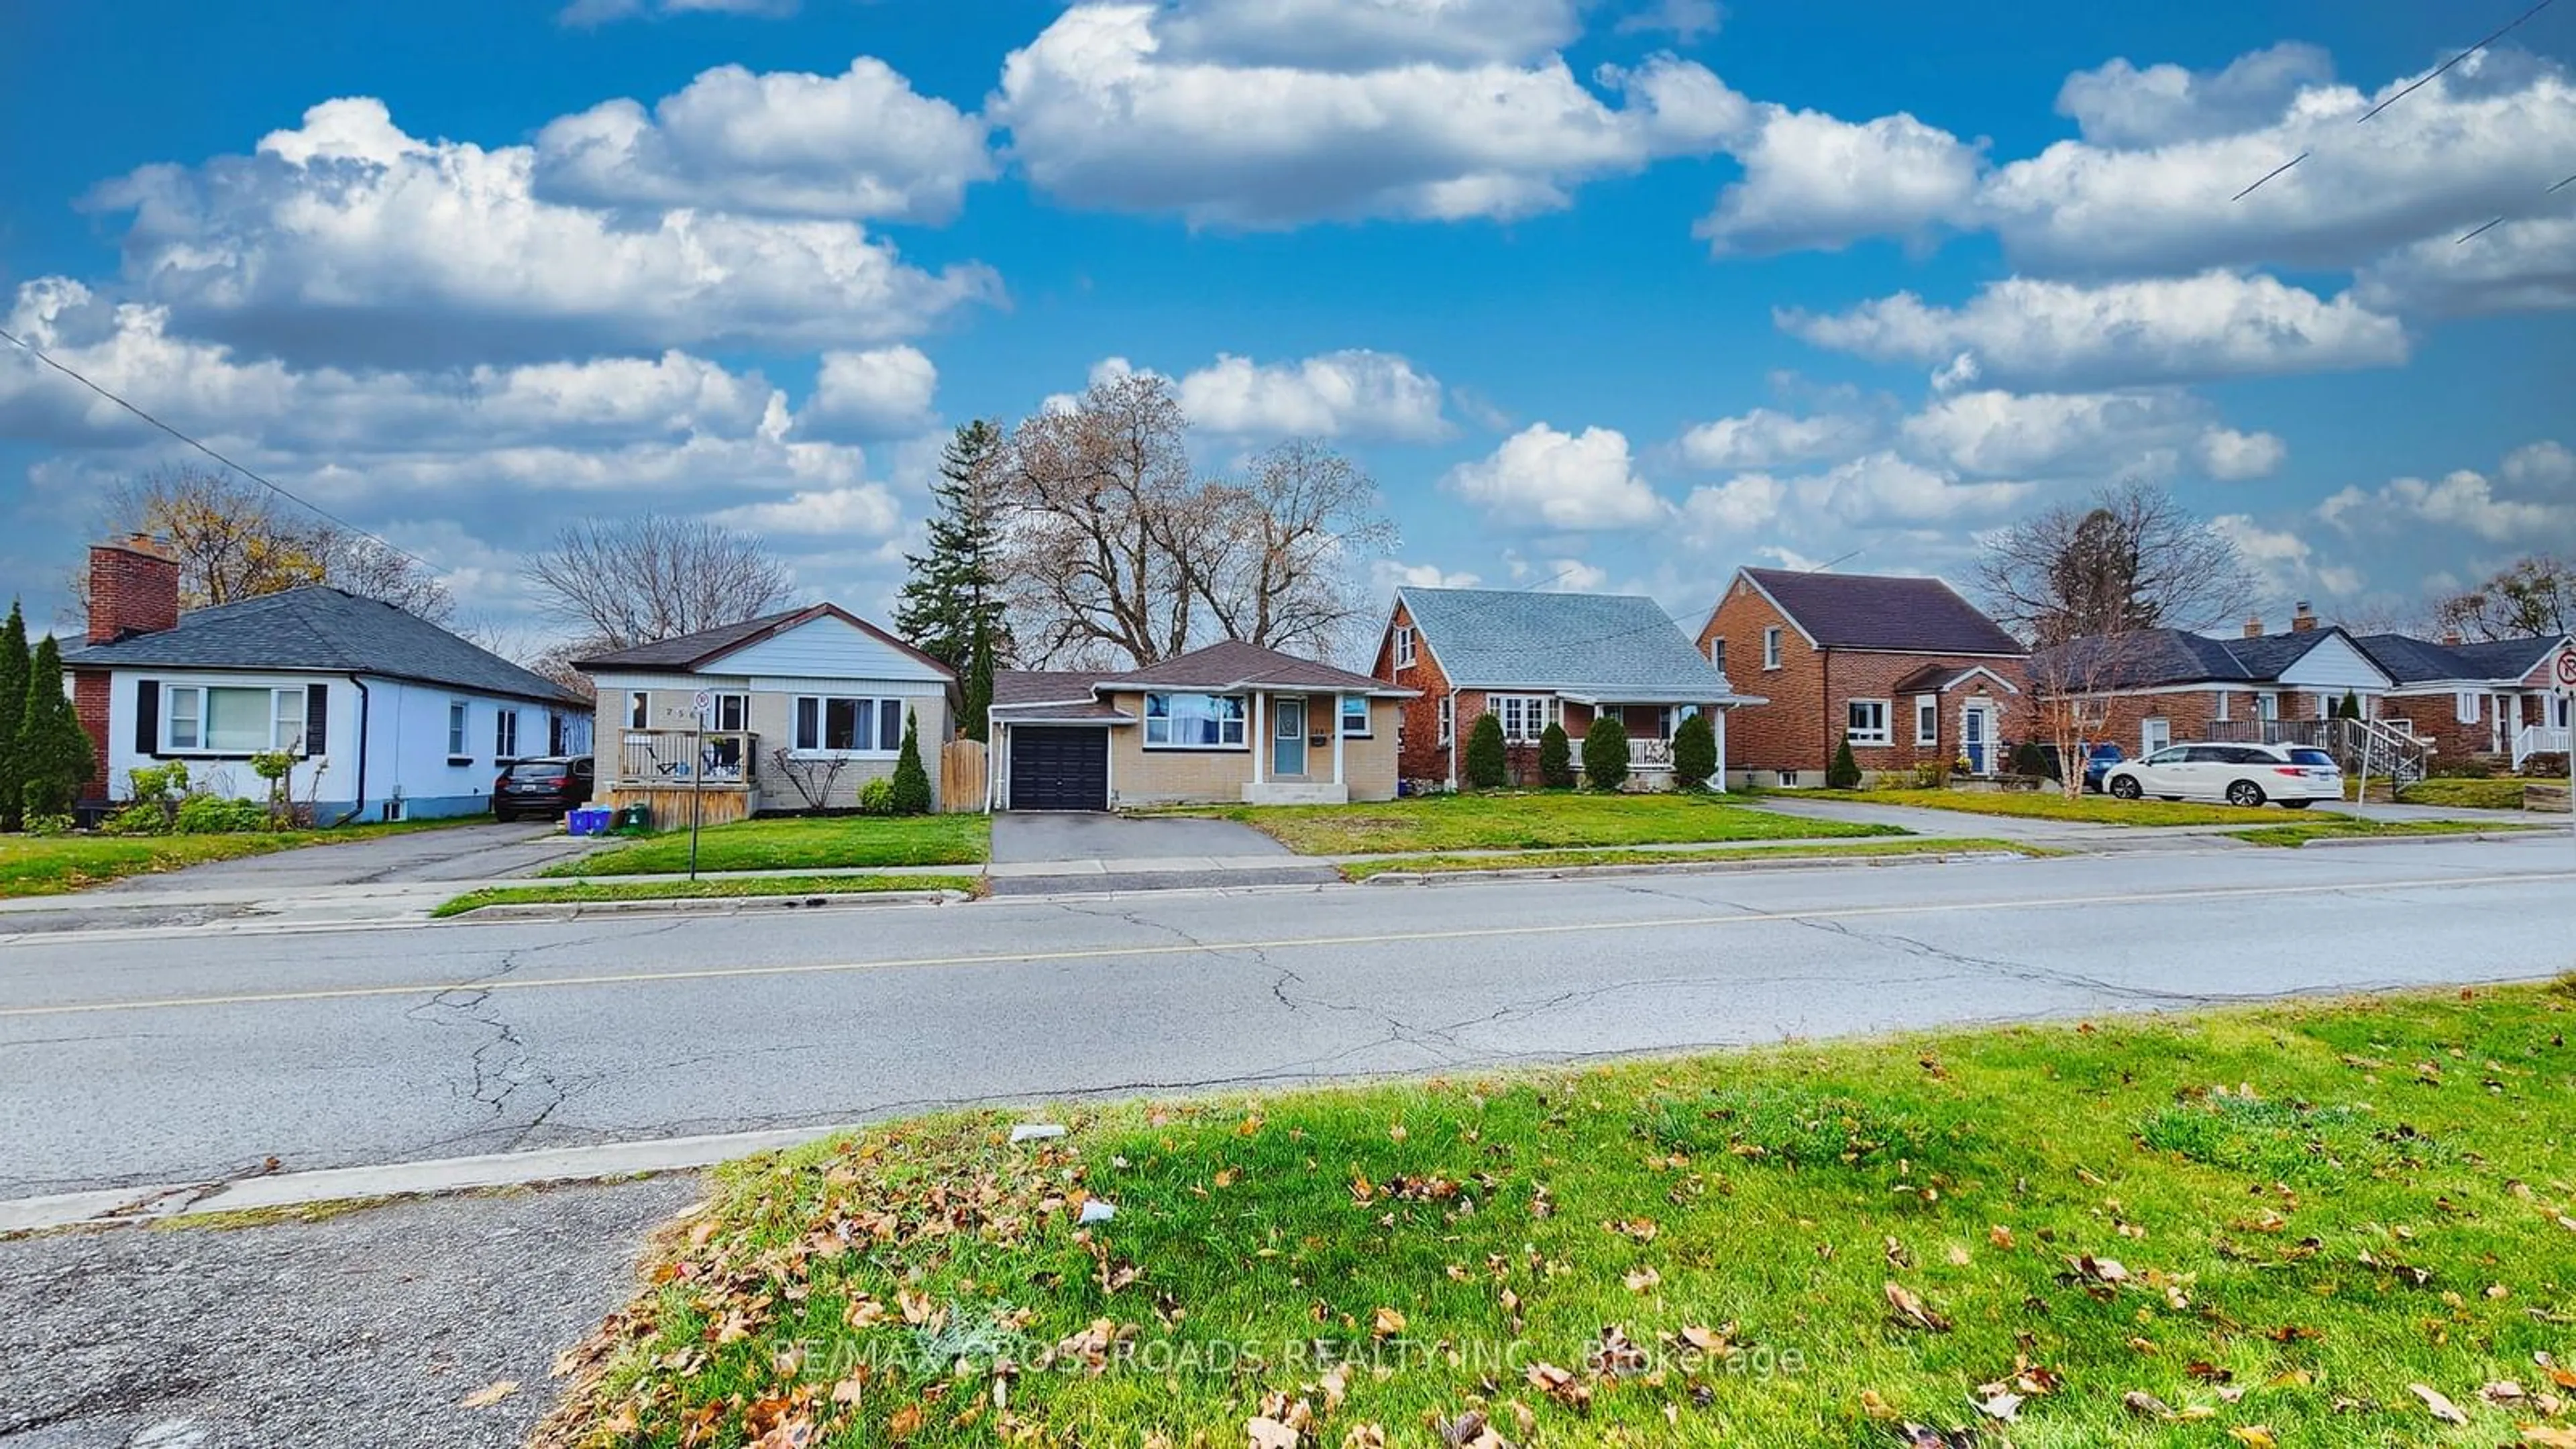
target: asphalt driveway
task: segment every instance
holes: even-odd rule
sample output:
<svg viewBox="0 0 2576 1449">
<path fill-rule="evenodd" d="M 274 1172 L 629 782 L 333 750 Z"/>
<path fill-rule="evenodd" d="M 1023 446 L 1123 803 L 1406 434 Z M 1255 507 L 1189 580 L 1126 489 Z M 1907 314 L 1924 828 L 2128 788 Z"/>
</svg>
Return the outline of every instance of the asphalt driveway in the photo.
<svg viewBox="0 0 2576 1449">
<path fill-rule="evenodd" d="M 595 848 L 601 841 L 567 837 L 556 825 L 528 823 L 473 823 L 389 834 L 189 867 L 184 870 L 130 878 L 93 894 L 146 897 L 173 892 L 348 885 L 386 885 L 491 879 L 533 874 L 546 864 Z"/>
<path fill-rule="evenodd" d="M 1002 813 L 993 818 L 992 859 L 995 863 L 1165 861 L 1189 858 L 1222 859 L 1292 855 L 1282 843 L 1246 825 L 1226 820 L 1183 818 L 1136 818 L 1094 813 Z"/>
</svg>

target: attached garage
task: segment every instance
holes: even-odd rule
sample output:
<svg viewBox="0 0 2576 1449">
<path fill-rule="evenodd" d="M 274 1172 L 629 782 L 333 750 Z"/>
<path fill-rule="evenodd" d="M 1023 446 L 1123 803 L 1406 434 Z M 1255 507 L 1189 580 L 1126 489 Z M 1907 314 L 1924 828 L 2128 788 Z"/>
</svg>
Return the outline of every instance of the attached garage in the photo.
<svg viewBox="0 0 2576 1449">
<path fill-rule="evenodd" d="M 1109 805 L 1109 732 L 1105 727 L 1014 725 L 1008 735 L 1008 806 L 1015 810 L 1105 811 Z"/>
</svg>

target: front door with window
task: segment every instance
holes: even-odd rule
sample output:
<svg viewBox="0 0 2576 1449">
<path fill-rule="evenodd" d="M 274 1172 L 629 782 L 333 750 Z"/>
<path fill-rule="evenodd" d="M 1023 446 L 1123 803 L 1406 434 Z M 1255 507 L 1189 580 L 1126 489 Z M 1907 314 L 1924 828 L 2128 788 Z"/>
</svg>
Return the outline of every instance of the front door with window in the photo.
<svg viewBox="0 0 2576 1449">
<path fill-rule="evenodd" d="M 2142 754 L 2151 756 L 2169 747 L 2172 742 L 2170 721 L 2163 717 L 2151 717 L 2142 722 L 2141 736 Z"/>
<path fill-rule="evenodd" d="M 1990 773 L 1991 737 L 1991 706 L 1981 703 L 1970 703 L 1963 709 L 1961 744 L 1963 753 L 1968 760 L 1971 774 L 1981 776 Z"/>
<path fill-rule="evenodd" d="M 1306 773 L 1307 750 L 1306 701 L 1302 698 L 1277 698 L 1272 702 L 1275 721 L 1273 773 L 1280 778 L 1301 777 Z"/>
</svg>

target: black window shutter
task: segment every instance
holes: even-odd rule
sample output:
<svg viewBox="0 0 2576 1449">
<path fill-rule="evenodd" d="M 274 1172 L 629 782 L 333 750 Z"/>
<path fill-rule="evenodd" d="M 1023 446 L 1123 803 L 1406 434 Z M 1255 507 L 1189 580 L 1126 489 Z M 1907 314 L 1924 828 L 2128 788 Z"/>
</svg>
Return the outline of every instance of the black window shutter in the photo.
<svg viewBox="0 0 2576 1449">
<path fill-rule="evenodd" d="M 307 684 L 305 713 L 304 752 L 308 758 L 323 755 L 327 747 L 327 721 L 329 689 L 327 684 L 316 682 Z"/>
<path fill-rule="evenodd" d="M 156 680 L 138 680 L 134 747 L 136 755 L 150 757 L 158 752 L 160 686 Z"/>
</svg>

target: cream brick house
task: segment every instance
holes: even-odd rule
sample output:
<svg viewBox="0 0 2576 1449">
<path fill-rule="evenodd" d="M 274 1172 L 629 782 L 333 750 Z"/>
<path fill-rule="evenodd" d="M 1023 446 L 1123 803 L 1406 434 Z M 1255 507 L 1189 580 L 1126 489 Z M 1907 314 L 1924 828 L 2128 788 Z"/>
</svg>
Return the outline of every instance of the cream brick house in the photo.
<svg viewBox="0 0 2576 1449">
<path fill-rule="evenodd" d="M 683 819 L 694 808 L 710 821 L 741 819 L 757 813 L 853 808 L 867 780 L 892 774 L 907 719 L 917 725 L 920 756 L 937 795 L 942 746 L 954 733 L 957 680 L 946 666 L 836 605 L 820 604 L 583 659 L 575 665 L 596 687 L 597 790 L 606 804 L 650 806 L 658 820 Z"/>
<path fill-rule="evenodd" d="M 990 718 L 992 807 L 1000 810 L 1093 810 L 1157 803 L 1337 803 L 1393 799 L 1397 792 L 1396 750 L 1402 707 L 1415 691 L 1241 641 L 1226 641 L 1138 670 L 1118 672 L 1004 671 L 997 674 Z"/>
</svg>

